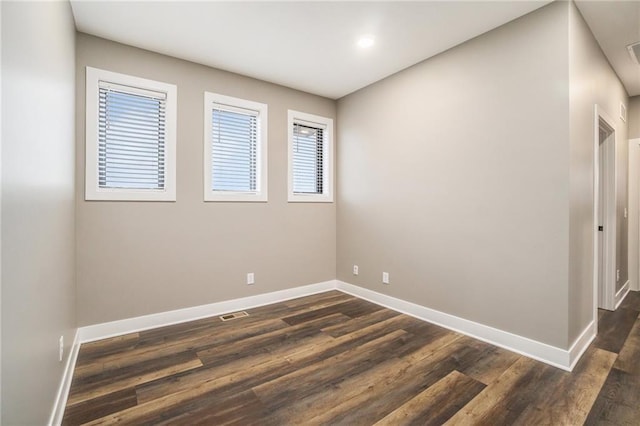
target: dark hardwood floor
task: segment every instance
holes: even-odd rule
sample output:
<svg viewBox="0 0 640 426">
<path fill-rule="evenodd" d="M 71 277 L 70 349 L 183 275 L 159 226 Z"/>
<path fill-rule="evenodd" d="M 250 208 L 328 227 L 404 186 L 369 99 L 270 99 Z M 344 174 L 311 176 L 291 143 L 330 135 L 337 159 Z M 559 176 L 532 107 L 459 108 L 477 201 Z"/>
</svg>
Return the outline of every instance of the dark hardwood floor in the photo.
<svg viewBox="0 0 640 426">
<path fill-rule="evenodd" d="M 601 312 L 600 333 L 571 374 L 519 355 L 335 291 L 248 310 L 250 316 L 225 322 L 216 317 L 127 335 L 82 345 L 62 424 L 183 424 L 234 425 L 335 424 L 351 425 L 446 424 L 529 425 L 640 424 L 640 293 L 631 293 L 617 312 Z"/>
<path fill-rule="evenodd" d="M 599 333 L 592 346 L 612 351 L 617 354 L 615 362 L 586 420 L 587 425 L 640 425 L 640 292 L 631 292 L 615 312 L 601 311 L 599 322 Z"/>
</svg>

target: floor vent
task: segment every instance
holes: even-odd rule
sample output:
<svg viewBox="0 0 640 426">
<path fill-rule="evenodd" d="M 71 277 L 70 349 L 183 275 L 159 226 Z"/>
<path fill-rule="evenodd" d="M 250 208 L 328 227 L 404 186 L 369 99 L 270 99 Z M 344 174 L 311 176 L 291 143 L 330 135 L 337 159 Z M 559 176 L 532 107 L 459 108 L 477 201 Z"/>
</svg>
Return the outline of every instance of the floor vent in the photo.
<svg viewBox="0 0 640 426">
<path fill-rule="evenodd" d="M 228 321 L 232 320 L 249 316 L 249 314 L 245 311 L 239 311 L 241 312 L 237 312 L 226 314 L 219 317 L 223 321 Z"/>
</svg>

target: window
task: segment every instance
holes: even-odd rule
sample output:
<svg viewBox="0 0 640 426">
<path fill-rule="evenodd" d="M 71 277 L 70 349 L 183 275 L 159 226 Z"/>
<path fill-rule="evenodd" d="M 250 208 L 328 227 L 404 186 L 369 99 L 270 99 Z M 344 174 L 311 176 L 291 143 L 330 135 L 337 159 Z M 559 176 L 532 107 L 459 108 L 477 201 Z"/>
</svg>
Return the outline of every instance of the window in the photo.
<svg viewBox="0 0 640 426">
<path fill-rule="evenodd" d="M 86 174 L 85 200 L 175 201 L 175 157 L 176 105 L 177 87 L 173 85 L 87 67 L 86 72 Z"/>
<path fill-rule="evenodd" d="M 204 135 L 204 201 L 267 201 L 267 105 L 231 97 L 205 92 Z"/>
<path fill-rule="evenodd" d="M 289 179 L 288 202 L 333 202 L 333 167 L 332 163 L 333 147 L 333 120 L 331 119 L 295 111 L 289 110 L 288 118 L 289 140 L 288 146 L 289 158 Z"/>
</svg>

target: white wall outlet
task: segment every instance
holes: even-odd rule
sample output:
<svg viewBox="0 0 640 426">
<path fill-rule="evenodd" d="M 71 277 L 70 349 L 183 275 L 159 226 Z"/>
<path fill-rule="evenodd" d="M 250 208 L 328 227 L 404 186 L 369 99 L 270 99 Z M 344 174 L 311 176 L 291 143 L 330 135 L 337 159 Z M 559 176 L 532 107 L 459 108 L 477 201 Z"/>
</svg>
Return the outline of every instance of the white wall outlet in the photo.
<svg viewBox="0 0 640 426">
<path fill-rule="evenodd" d="M 247 284 L 249 285 L 253 285 L 255 282 L 255 278 L 254 273 L 247 273 Z"/>
<path fill-rule="evenodd" d="M 620 271 L 618 268 L 616 271 L 616 281 L 617 283 L 620 279 Z"/>
<path fill-rule="evenodd" d="M 385 284 L 389 284 L 389 273 L 387 272 L 383 272 L 382 275 L 382 282 Z"/>
<path fill-rule="evenodd" d="M 64 347 L 64 336 L 60 336 L 59 341 L 59 359 L 60 363 L 63 359 Z"/>
<path fill-rule="evenodd" d="M 626 206 L 624 209 L 624 218 L 627 218 L 628 216 L 628 212 Z"/>
<path fill-rule="evenodd" d="M 353 265 L 353 275 L 358 275 L 359 271 L 358 265 Z"/>
</svg>

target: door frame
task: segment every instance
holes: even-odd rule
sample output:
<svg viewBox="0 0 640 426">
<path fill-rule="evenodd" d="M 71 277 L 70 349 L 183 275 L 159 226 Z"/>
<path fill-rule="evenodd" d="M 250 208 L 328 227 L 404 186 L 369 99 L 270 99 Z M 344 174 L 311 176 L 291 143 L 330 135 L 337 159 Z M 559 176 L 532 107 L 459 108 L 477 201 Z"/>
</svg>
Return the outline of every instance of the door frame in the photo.
<svg viewBox="0 0 640 426">
<path fill-rule="evenodd" d="M 594 321 L 597 325 L 599 305 L 604 309 L 615 310 L 616 256 L 616 144 L 617 135 L 615 121 L 596 103 L 594 117 L 594 218 L 593 237 L 594 241 L 593 264 L 593 272 Z M 600 155 L 599 151 L 600 141 L 599 129 L 602 122 L 613 135 L 603 142 L 604 166 L 604 174 L 600 177 Z M 599 222 L 603 224 L 604 228 L 603 243 L 603 289 L 599 285 L 599 241 L 598 230 Z M 601 178 L 605 189 L 605 193 L 602 222 L 600 222 L 599 212 L 599 205 L 600 199 L 599 188 Z"/>
<path fill-rule="evenodd" d="M 636 229 L 637 231 L 635 235 L 629 234 L 629 239 L 635 239 L 636 246 L 636 250 L 634 251 L 629 250 L 628 254 L 631 259 L 632 255 L 639 259 L 640 247 L 640 227 L 639 214 L 638 214 L 640 207 L 640 190 L 636 188 L 633 206 L 631 197 L 629 197 L 628 216 L 629 230 L 631 227 L 631 221 L 635 222 Z M 636 146 L 640 147 L 640 138 L 629 139 L 629 180 L 631 183 L 632 176 L 631 176 L 632 152 L 632 147 Z M 635 281 L 631 281 L 631 277 L 629 277 L 630 284 L 629 285 L 629 290 L 633 290 L 637 291 L 640 290 L 640 261 L 637 265 Z M 640 165 L 640 162 L 636 160 L 635 165 L 636 171 Z M 636 217 L 631 217 L 632 210 L 634 211 Z M 629 184 L 629 190 L 631 195 L 631 184 Z"/>
</svg>

